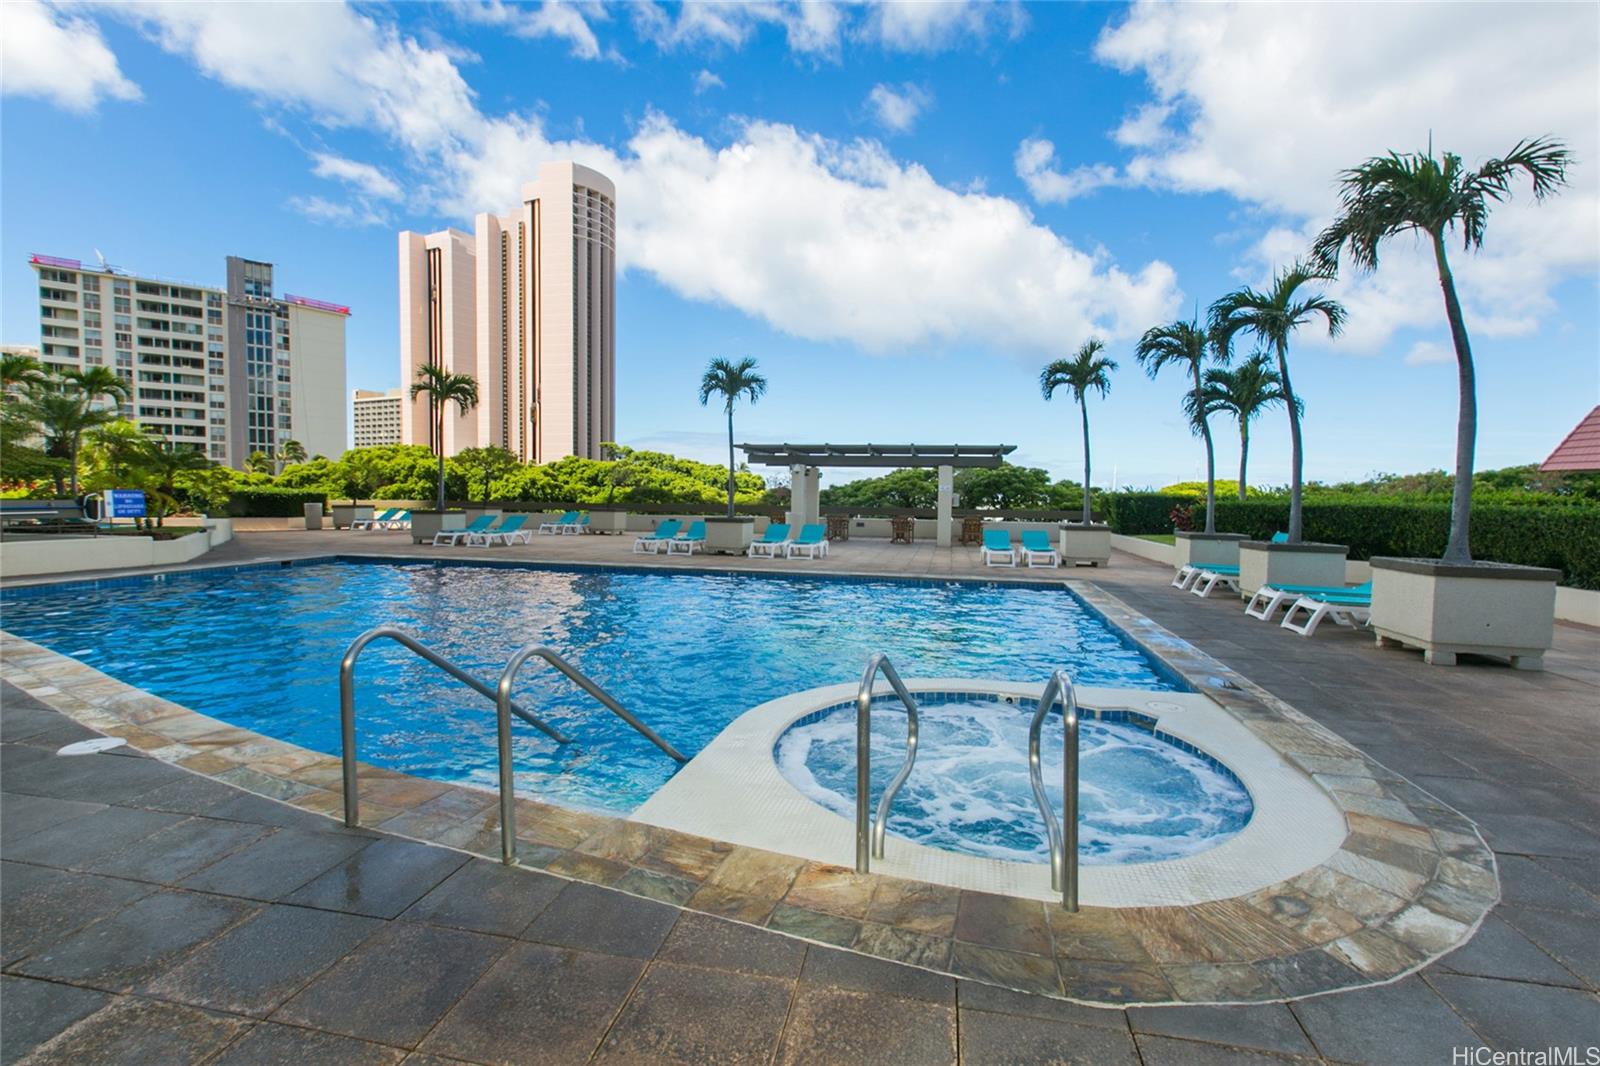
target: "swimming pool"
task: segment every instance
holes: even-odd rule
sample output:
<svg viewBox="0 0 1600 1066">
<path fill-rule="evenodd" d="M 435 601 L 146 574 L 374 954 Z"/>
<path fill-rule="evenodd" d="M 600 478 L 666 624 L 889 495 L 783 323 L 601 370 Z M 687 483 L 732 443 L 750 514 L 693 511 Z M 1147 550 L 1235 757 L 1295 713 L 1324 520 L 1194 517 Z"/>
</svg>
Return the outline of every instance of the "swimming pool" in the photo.
<svg viewBox="0 0 1600 1066">
<path fill-rule="evenodd" d="M 691 757 L 741 712 L 758 703 L 810 687 L 856 680 L 871 652 L 888 651 L 903 676 L 959 676 L 1041 681 L 1052 668 L 1066 667 L 1078 683 L 1170 692 L 1186 687 L 1068 590 L 1057 587 L 491 565 L 407 564 L 330 560 L 0 592 L 0 622 L 4 628 L 159 696 L 248 729 L 331 755 L 339 751 L 337 663 L 348 642 L 373 624 L 398 624 L 478 676 L 493 680 L 517 647 L 536 640 L 553 646 Z M 363 655 L 358 672 L 358 754 L 371 763 L 437 779 L 494 787 L 494 714 L 489 703 L 398 648 L 380 642 Z M 516 698 L 575 739 L 561 746 L 517 722 L 514 756 L 518 792 L 573 807 L 629 812 L 670 778 L 678 766 L 552 672 L 529 668 L 519 681 Z"/>
</svg>

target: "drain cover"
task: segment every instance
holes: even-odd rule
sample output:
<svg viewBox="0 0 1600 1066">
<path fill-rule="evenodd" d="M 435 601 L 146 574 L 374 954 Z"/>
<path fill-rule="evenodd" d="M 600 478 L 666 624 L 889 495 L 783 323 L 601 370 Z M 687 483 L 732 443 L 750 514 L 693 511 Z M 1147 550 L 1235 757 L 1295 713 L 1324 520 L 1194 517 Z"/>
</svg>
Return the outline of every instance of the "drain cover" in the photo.
<svg viewBox="0 0 1600 1066">
<path fill-rule="evenodd" d="M 1146 709 L 1154 712 L 1165 713 L 1177 712 L 1183 710 L 1183 706 L 1172 701 L 1154 700 L 1148 701 L 1145 705 Z"/>
<path fill-rule="evenodd" d="M 92 754 L 102 752 L 122 746 L 127 743 L 125 739 L 117 737 L 102 737 L 73 743 L 60 748 L 56 754 L 64 756 L 71 756 Z"/>
</svg>

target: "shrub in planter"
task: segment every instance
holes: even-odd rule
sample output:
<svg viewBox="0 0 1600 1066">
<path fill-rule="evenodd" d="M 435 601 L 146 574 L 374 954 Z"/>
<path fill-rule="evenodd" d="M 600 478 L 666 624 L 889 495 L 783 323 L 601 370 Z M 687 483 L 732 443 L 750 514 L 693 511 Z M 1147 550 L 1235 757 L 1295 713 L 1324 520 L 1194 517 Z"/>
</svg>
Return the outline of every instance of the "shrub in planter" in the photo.
<svg viewBox="0 0 1600 1066">
<path fill-rule="evenodd" d="M 298 517 L 304 514 L 304 504 L 317 503 L 327 507 L 327 494 L 323 492 L 310 492 L 299 489 L 284 489 L 263 487 L 230 493 L 227 503 L 227 514 L 231 517 Z"/>
</svg>

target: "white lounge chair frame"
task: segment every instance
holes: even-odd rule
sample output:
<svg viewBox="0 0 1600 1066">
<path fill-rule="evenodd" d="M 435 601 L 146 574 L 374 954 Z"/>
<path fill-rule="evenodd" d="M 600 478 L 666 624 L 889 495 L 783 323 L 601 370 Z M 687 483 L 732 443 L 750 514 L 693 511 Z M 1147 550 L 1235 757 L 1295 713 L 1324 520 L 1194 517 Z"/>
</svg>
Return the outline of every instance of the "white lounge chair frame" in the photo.
<svg viewBox="0 0 1600 1066">
<path fill-rule="evenodd" d="M 697 548 L 702 551 L 706 550 L 704 537 L 691 539 L 676 536 L 664 542 L 669 556 L 679 552 L 681 546 L 681 554 L 692 555 Z"/>
<path fill-rule="evenodd" d="M 793 538 L 780 541 L 753 541 L 750 545 L 748 551 L 749 557 L 765 557 L 776 559 L 781 552 L 787 558 L 787 548 L 793 542 Z"/>
<path fill-rule="evenodd" d="M 805 554 L 808 558 L 815 559 L 819 554 L 825 558 L 829 553 L 829 542 L 827 537 L 817 541 L 806 543 L 801 543 L 795 540 L 785 542 L 785 558 L 792 558 L 797 554 Z"/>
<path fill-rule="evenodd" d="M 1279 625 L 1304 637 L 1311 637 L 1324 619 L 1332 620 L 1335 624 L 1351 628 L 1358 628 L 1370 622 L 1371 609 L 1370 605 L 1322 600 L 1307 596 L 1300 596 L 1290 607 Z M 1303 622 L 1295 622 L 1296 613 L 1303 610 L 1308 614 Z"/>
<path fill-rule="evenodd" d="M 1304 594 L 1275 588 L 1269 585 L 1264 585 L 1257 589 L 1245 607 L 1245 612 L 1248 616 L 1270 622 L 1278 610 L 1298 600 Z"/>
<path fill-rule="evenodd" d="M 489 546 L 496 543 L 507 546 L 520 541 L 531 545 L 534 532 L 528 528 L 524 527 L 516 530 L 503 532 L 494 530 L 490 530 L 469 535 L 467 539 L 469 546 L 478 545 Z"/>
<path fill-rule="evenodd" d="M 1016 568 L 1016 548 L 1000 549 L 995 549 L 984 546 L 981 551 L 985 566 L 994 567 L 1005 567 Z M 1004 561 L 995 561 L 1003 558 Z"/>
<path fill-rule="evenodd" d="M 1056 549 L 1052 548 L 1046 551 L 1041 551 L 1027 548 L 1025 546 L 1021 549 L 1027 568 L 1038 568 L 1042 567 L 1055 568 L 1060 565 L 1060 556 Z"/>
<path fill-rule="evenodd" d="M 1170 586 L 1186 591 L 1191 587 L 1200 574 L 1202 568 L 1194 564 L 1186 564 L 1179 568 Z"/>
<path fill-rule="evenodd" d="M 1208 598 L 1211 592 L 1219 585 L 1225 585 L 1236 593 L 1240 592 L 1239 580 L 1237 575 L 1229 575 L 1207 570 L 1202 567 L 1197 571 L 1197 575 L 1190 590 L 1192 594 L 1202 598 Z"/>
</svg>

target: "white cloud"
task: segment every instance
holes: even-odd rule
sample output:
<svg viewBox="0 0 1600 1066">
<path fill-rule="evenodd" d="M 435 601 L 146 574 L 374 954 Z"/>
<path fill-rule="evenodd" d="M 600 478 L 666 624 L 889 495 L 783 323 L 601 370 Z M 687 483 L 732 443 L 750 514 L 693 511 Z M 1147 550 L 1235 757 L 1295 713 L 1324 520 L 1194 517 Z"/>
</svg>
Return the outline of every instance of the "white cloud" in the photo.
<svg viewBox="0 0 1600 1066">
<path fill-rule="evenodd" d="M 386 215 L 372 209 L 363 202 L 338 203 L 319 196 L 292 196 L 287 203 L 290 208 L 315 222 L 350 227 L 388 224 Z"/>
<path fill-rule="evenodd" d="M 1416 342 L 1411 348 L 1404 359 L 1405 364 L 1414 366 L 1438 364 L 1455 362 L 1455 355 L 1453 349 L 1439 342 L 1426 340 Z"/>
<path fill-rule="evenodd" d="M 893 132 L 900 133 L 909 131 L 932 102 L 932 95 L 925 89 L 909 82 L 897 87 L 879 82 L 869 93 L 866 103 L 880 124 Z"/>
<path fill-rule="evenodd" d="M 1034 199 L 1041 203 L 1064 203 L 1101 187 L 1117 183 L 1118 179 L 1115 169 L 1104 164 L 1080 166 L 1064 174 L 1056 168 L 1055 144 L 1044 138 L 1028 138 L 1021 142 L 1014 156 L 1014 168 Z"/>
<path fill-rule="evenodd" d="M 1435 146 L 1457 152 L 1470 164 L 1504 152 L 1520 139 L 1550 132 L 1567 140 L 1577 156 L 1570 189 L 1537 206 L 1523 185 L 1492 214 L 1483 251 L 1469 255 L 1455 242 L 1449 252 L 1474 337 L 1532 333 L 1554 304 L 1551 292 L 1564 277 L 1593 273 L 1600 261 L 1600 91 L 1600 63 L 1594 49 L 1600 14 L 1594 5 L 1527 4 L 1475 5 L 1468 20 L 1450 5 L 1408 4 L 1350 6 L 1335 4 L 1258 5 L 1146 4 L 1103 33 L 1095 50 L 1100 60 L 1145 78 L 1152 96 L 1113 136 L 1136 152 L 1125 171 L 1129 181 L 1194 193 L 1225 192 L 1266 211 L 1269 230 L 1253 252 L 1251 281 L 1299 254 L 1336 210 L 1338 172 L 1384 151 L 1425 149 L 1431 131 Z M 1332 291 L 1351 308 L 1349 331 L 1339 348 L 1367 352 L 1384 346 L 1399 329 L 1437 327 L 1443 312 L 1431 250 L 1402 239 L 1384 247 L 1381 270 L 1368 277 L 1347 270 Z"/>
<path fill-rule="evenodd" d="M 607 16 L 599 3 L 576 3 L 569 0 L 543 0 L 538 4 L 504 3 L 500 0 L 462 3 L 455 10 L 469 20 L 505 28 L 514 35 L 526 39 L 554 38 L 568 41 L 572 56 L 583 59 L 620 58 L 615 52 L 603 53 L 599 41 L 586 16 L 603 19 Z"/>
<path fill-rule="evenodd" d="M 840 6 L 828 0 L 738 2 L 734 0 L 699 0 L 678 5 L 676 16 L 653 0 L 639 0 L 630 6 L 637 35 L 666 51 L 700 48 L 740 48 L 765 25 L 783 28 L 790 51 L 813 58 L 834 59 L 839 55 L 844 18 Z"/>
<path fill-rule="evenodd" d="M 329 153 L 313 153 L 315 164 L 313 172 L 316 176 L 341 181 L 350 185 L 364 195 L 375 199 L 398 200 L 401 196 L 401 189 L 398 183 L 381 169 L 373 165 L 345 158 Z"/>
<path fill-rule="evenodd" d="M 696 95 L 700 95 L 713 89 L 726 87 L 724 81 L 717 75 L 708 69 L 702 69 L 697 72 L 693 79 L 693 90 Z"/>
<path fill-rule="evenodd" d="M 997 0 L 940 0 L 936 2 L 886 2 L 873 5 L 864 27 L 864 35 L 892 51 L 931 53 L 951 49 L 975 40 L 983 40 L 997 33 L 1015 40 L 1027 27 L 1027 16 L 1020 3 Z"/>
<path fill-rule="evenodd" d="M 142 98 L 139 88 L 121 73 L 117 59 L 106 44 L 97 25 L 86 19 L 75 17 L 37 0 L 13 0 L 0 8 L 0 88 L 4 93 L 41 97 L 62 108 L 81 113 L 92 111 L 104 97 L 133 101 Z"/>
</svg>

